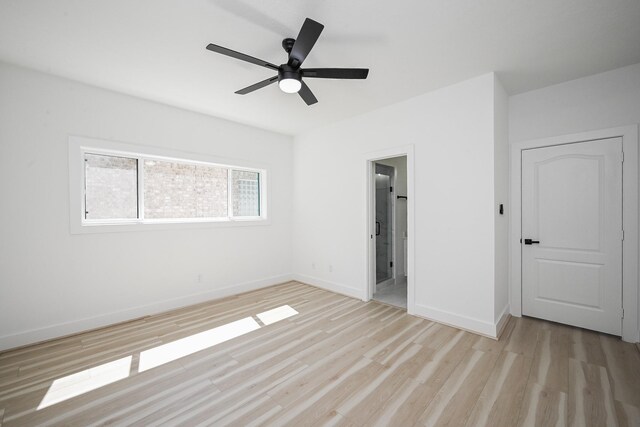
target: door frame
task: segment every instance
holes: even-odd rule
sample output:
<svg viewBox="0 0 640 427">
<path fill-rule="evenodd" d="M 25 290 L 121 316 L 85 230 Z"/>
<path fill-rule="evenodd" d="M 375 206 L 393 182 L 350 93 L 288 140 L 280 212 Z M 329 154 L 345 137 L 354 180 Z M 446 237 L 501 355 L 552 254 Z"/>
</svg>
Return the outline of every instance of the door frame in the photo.
<svg viewBox="0 0 640 427">
<path fill-rule="evenodd" d="M 367 153 L 364 155 L 365 177 L 365 185 L 364 192 L 366 196 L 364 206 L 365 215 L 364 242 L 366 249 L 365 275 L 366 279 L 365 289 L 363 289 L 363 301 L 371 301 L 376 280 L 375 269 L 375 239 L 370 236 L 375 236 L 375 211 L 373 187 L 374 162 L 395 157 L 406 156 L 407 160 L 407 267 L 407 314 L 415 314 L 415 264 L 414 260 L 415 248 L 415 213 L 414 168 L 414 145 L 410 144 Z"/>
<path fill-rule="evenodd" d="M 624 156 L 623 169 L 623 226 L 624 234 L 622 259 L 623 263 L 622 304 L 623 313 L 622 324 L 622 340 L 630 342 L 640 342 L 640 328 L 638 308 L 640 304 L 638 267 L 640 260 L 638 247 L 639 237 L 639 229 L 638 202 L 639 198 L 638 171 L 639 160 L 638 139 L 638 125 L 633 125 L 518 142 L 510 144 L 510 214 L 509 247 L 509 269 L 510 285 L 509 289 L 510 311 L 512 316 L 522 317 L 522 256 L 520 239 L 521 235 L 521 196 L 522 150 L 591 141 L 618 137 L 622 138 Z"/>
<path fill-rule="evenodd" d="M 391 271 L 391 276 L 380 283 L 385 284 L 395 283 L 396 275 L 396 267 L 397 263 L 396 256 L 396 194 L 396 184 L 397 171 L 395 167 L 382 164 L 381 165 L 392 169 L 393 171 L 390 177 L 391 197 L 391 212 L 389 224 L 392 228 L 391 239 L 391 257 L 393 265 L 390 267 Z M 373 244 L 374 252 L 374 266 L 377 270 L 377 245 Z M 373 217 L 375 223 L 375 208 L 377 202 L 376 191 L 372 191 L 373 196 L 374 218 Z M 372 185 L 375 185 L 376 168 L 372 167 L 372 176 L 371 174 Z M 377 271 L 376 272 L 376 280 L 374 280 L 373 293 L 377 292 Z M 374 166 L 378 163 L 377 162 L 372 162 L 372 166 Z M 377 243 L 374 234 L 374 242 Z"/>
</svg>

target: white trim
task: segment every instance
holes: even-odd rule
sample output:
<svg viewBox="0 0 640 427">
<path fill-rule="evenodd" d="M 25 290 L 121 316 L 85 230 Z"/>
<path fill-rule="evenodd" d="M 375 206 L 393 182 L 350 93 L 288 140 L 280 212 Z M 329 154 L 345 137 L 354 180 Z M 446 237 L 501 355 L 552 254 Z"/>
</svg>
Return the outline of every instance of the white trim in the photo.
<svg viewBox="0 0 640 427">
<path fill-rule="evenodd" d="M 117 311 L 102 315 L 56 324 L 42 328 L 34 329 L 0 337 L 0 351 L 70 335 L 127 321 L 184 307 L 275 285 L 291 281 L 291 275 L 286 274 L 258 280 L 241 283 L 207 291 L 157 302 L 120 311 Z"/>
<path fill-rule="evenodd" d="M 230 168 L 228 169 L 227 170 L 227 218 L 232 218 L 233 216 L 233 187 L 232 183 L 233 175 L 231 168 Z"/>
<path fill-rule="evenodd" d="M 145 180 L 145 176 L 143 160 L 137 158 L 137 173 L 138 195 L 137 205 L 138 213 L 138 218 L 144 221 L 144 198 Z M 85 182 L 85 202 L 86 200 L 86 180 L 83 176 L 83 182 Z M 82 224 L 85 225 L 87 220 L 85 219 Z"/>
<path fill-rule="evenodd" d="M 301 274 L 293 274 L 291 279 L 301 283 L 311 285 L 317 287 L 339 294 L 359 299 L 364 300 L 361 290 L 334 282 L 329 281 L 315 277 Z"/>
<path fill-rule="evenodd" d="M 166 229 L 179 227 L 186 228 L 269 225 L 271 220 L 267 214 L 267 203 L 269 190 L 268 165 L 252 162 L 250 166 L 245 160 L 225 158 L 175 150 L 76 136 L 69 136 L 69 172 L 70 230 L 71 234 L 78 234 L 104 232 L 119 232 Z M 143 182 L 144 170 L 142 162 L 145 159 L 153 159 L 191 164 L 200 164 L 223 167 L 228 170 L 227 216 L 222 218 L 147 219 L 144 218 L 144 180 Z M 84 153 L 112 155 L 138 159 L 138 201 L 139 217 L 135 219 L 107 220 L 84 220 L 85 203 L 84 192 Z M 242 170 L 260 173 L 260 216 L 256 217 L 232 216 L 232 170 Z"/>
<path fill-rule="evenodd" d="M 495 326 L 495 339 L 499 339 L 503 332 L 511 316 L 509 304 L 507 304 L 502 311 L 498 321 Z"/>
<path fill-rule="evenodd" d="M 456 328 L 464 330 L 472 333 L 482 335 L 494 339 L 497 337 L 497 325 L 492 323 L 446 311 L 438 309 L 428 306 L 419 304 L 415 304 L 415 312 L 413 314 L 423 318 Z"/>
<path fill-rule="evenodd" d="M 363 161 L 365 168 L 365 186 L 364 190 L 366 197 L 364 207 L 365 218 L 364 241 L 366 257 L 365 268 L 365 276 L 366 280 L 361 291 L 361 298 L 365 301 L 369 301 L 372 297 L 372 291 L 375 284 L 375 271 L 371 270 L 375 267 L 375 244 L 371 236 L 375 235 L 373 211 L 372 178 L 372 166 L 375 161 L 396 157 L 406 156 L 407 160 L 407 232 L 408 236 L 407 249 L 407 314 L 415 314 L 415 264 L 414 260 L 415 252 L 415 235 L 414 158 L 414 144 L 404 145 L 364 154 Z"/>
<path fill-rule="evenodd" d="M 638 266 L 640 262 L 638 246 L 639 238 L 639 217 L 638 213 L 639 187 L 639 173 L 638 125 L 633 125 L 553 137 L 517 142 L 510 144 L 510 200 L 511 220 L 509 233 L 510 299 L 511 314 L 518 317 L 522 316 L 521 263 L 521 245 L 519 241 L 521 237 L 521 151 L 527 149 L 621 137 L 623 141 L 624 162 L 623 167 L 623 227 L 624 231 L 623 250 L 623 301 L 624 317 L 622 321 L 622 340 L 632 342 L 640 342 L 640 327 L 638 314 L 639 298 Z"/>
</svg>

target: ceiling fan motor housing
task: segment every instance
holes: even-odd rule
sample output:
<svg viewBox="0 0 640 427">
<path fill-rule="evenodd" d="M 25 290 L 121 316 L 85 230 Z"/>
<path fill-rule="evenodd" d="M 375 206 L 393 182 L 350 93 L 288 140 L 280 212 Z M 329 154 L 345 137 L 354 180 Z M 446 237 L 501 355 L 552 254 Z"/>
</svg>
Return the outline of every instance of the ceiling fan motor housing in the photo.
<svg viewBox="0 0 640 427">
<path fill-rule="evenodd" d="M 290 66 L 286 64 L 282 64 L 278 71 L 278 81 L 286 79 L 292 79 L 296 80 L 301 81 L 301 73 L 299 68 L 295 68 Z"/>
</svg>

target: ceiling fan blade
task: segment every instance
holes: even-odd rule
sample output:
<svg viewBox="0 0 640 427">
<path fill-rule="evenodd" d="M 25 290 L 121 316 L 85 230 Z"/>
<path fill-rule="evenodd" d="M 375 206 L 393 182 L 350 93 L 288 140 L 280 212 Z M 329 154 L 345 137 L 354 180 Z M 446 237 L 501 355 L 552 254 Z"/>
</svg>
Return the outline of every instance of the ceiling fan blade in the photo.
<svg viewBox="0 0 640 427">
<path fill-rule="evenodd" d="M 304 100 L 307 105 L 311 105 L 317 103 L 318 101 L 317 99 L 311 91 L 309 87 L 306 85 L 304 81 L 301 82 L 302 85 L 301 88 L 298 93 L 303 100 Z"/>
<path fill-rule="evenodd" d="M 267 86 L 271 84 L 276 82 L 278 80 L 278 76 L 274 76 L 274 77 L 269 78 L 262 81 L 249 86 L 235 92 L 237 94 L 239 94 L 244 95 L 249 93 Z"/>
<path fill-rule="evenodd" d="M 316 78 L 339 79 L 366 79 L 368 75 L 369 69 L 359 68 L 318 68 L 314 69 L 302 69 L 303 77 Z"/>
<path fill-rule="evenodd" d="M 244 61 L 275 70 L 279 70 L 279 67 L 266 61 L 238 52 L 232 50 L 224 47 L 213 44 L 209 44 L 206 48 L 211 51 L 235 58 Z"/>
<path fill-rule="evenodd" d="M 306 18 L 301 29 L 292 49 L 289 55 L 288 65 L 289 65 L 295 68 L 299 67 L 303 62 L 311 50 L 318 39 L 324 27 L 323 25 L 313 20 Z"/>
</svg>

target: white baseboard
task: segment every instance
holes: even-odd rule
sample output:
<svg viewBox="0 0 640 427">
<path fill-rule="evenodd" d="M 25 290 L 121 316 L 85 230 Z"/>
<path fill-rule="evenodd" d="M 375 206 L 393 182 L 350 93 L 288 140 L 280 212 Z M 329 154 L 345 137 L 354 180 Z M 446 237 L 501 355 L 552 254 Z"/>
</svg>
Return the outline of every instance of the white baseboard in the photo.
<svg viewBox="0 0 640 427">
<path fill-rule="evenodd" d="M 334 292 L 340 294 L 359 299 L 363 300 L 364 298 L 362 289 L 357 289 L 333 282 L 328 281 L 310 276 L 299 274 L 293 274 L 291 279 L 314 286 Z"/>
<path fill-rule="evenodd" d="M 0 351 L 23 346 L 107 326 L 179 308 L 262 288 L 293 280 L 292 276 L 287 274 L 254 281 L 246 282 L 204 292 L 166 300 L 91 317 L 52 325 L 0 337 Z"/>
<path fill-rule="evenodd" d="M 510 313 L 510 308 L 508 304 L 507 304 L 502 311 L 497 322 L 496 323 L 496 331 L 495 335 L 496 339 L 499 339 L 511 316 Z"/>
<path fill-rule="evenodd" d="M 489 322 L 481 321 L 481 320 L 460 315 L 446 311 L 423 305 L 415 304 L 414 311 L 414 315 L 421 317 L 440 323 L 460 329 L 495 339 L 497 338 L 497 326 L 499 325 Z"/>
</svg>

